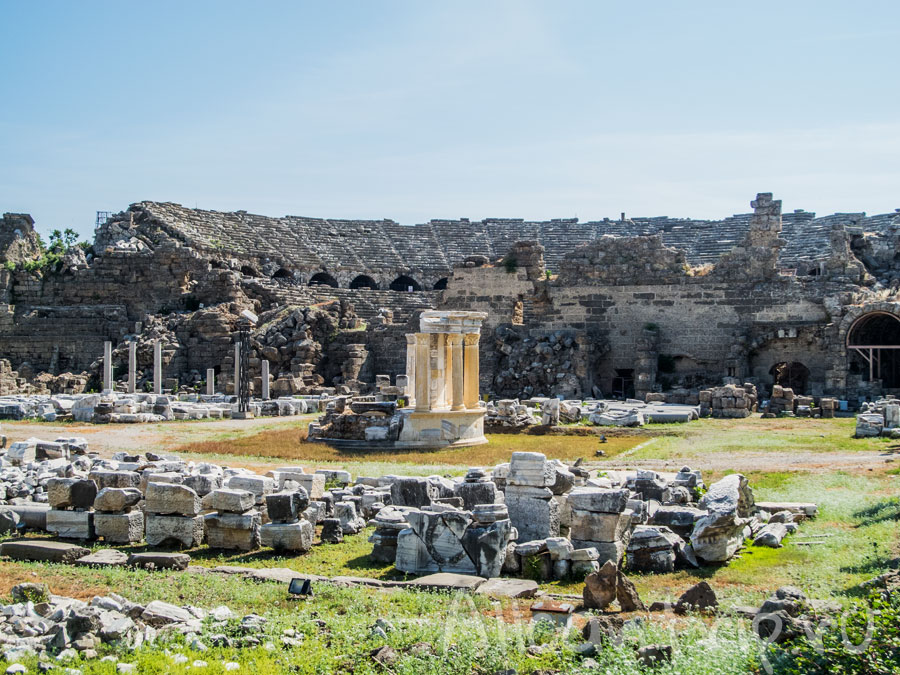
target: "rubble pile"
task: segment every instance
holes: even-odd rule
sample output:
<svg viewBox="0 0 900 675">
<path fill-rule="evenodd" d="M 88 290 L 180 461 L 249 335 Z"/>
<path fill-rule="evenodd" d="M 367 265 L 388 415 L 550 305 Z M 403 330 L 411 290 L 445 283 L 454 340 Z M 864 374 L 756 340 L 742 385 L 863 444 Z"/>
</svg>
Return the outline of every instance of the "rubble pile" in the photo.
<svg viewBox="0 0 900 675">
<path fill-rule="evenodd" d="M 856 438 L 887 436 L 894 438 L 900 437 L 900 400 L 891 396 L 871 402 L 863 403 L 856 419 Z"/>
</svg>

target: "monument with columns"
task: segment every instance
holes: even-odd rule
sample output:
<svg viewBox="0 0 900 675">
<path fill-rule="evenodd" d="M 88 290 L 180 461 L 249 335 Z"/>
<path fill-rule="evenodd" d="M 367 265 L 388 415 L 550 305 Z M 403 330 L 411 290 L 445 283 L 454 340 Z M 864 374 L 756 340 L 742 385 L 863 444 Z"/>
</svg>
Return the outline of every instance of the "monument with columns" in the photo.
<svg viewBox="0 0 900 675">
<path fill-rule="evenodd" d="M 481 407 L 479 399 L 479 342 L 481 325 L 488 314 L 479 312 L 425 310 L 420 317 L 420 331 L 406 336 L 407 348 L 406 375 L 398 377 L 398 386 L 403 383 L 407 405 L 401 408 L 394 401 L 348 400 L 341 397 L 318 422 L 309 426 L 309 439 L 347 447 L 435 448 L 483 444 L 487 442 L 484 433 L 485 408 Z"/>
<path fill-rule="evenodd" d="M 407 335 L 407 393 L 408 407 L 399 411 L 402 416 L 402 423 L 397 443 L 398 447 L 440 447 L 450 445 L 473 445 L 487 442 L 483 430 L 484 409 L 479 406 L 479 342 L 481 325 L 487 314 L 480 312 L 425 310 L 420 317 L 420 332 Z"/>
</svg>

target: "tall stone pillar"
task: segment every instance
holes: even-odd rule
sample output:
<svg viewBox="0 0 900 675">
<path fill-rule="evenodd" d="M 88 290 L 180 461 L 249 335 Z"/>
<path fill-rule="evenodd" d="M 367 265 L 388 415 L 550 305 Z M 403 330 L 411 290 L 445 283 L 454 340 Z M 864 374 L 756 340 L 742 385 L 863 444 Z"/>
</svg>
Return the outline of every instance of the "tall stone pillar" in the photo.
<svg viewBox="0 0 900 675">
<path fill-rule="evenodd" d="M 261 359 L 261 396 L 263 400 L 268 400 L 270 396 L 269 369 L 269 361 L 265 359 Z"/>
<path fill-rule="evenodd" d="M 136 390 L 136 371 L 137 361 L 136 354 L 137 342 L 133 340 L 128 343 L 129 354 L 128 363 L 128 371 L 127 392 L 133 394 Z"/>
<path fill-rule="evenodd" d="M 432 384 L 432 409 L 436 409 L 445 407 L 447 403 L 446 394 L 446 383 L 445 379 L 446 367 L 446 334 L 442 333 L 433 333 L 433 339 L 435 344 L 436 354 L 436 358 L 432 363 L 432 370 L 431 374 Z"/>
<path fill-rule="evenodd" d="M 426 333 L 415 333 L 416 343 L 415 391 L 416 411 L 429 411 L 431 407 L 431 374 L 430 353 L 431 335 Z"/>
<path fill-rule="evenodd" d="M 465 351 L 464 366 L 465 371 L 464 376 L 464 405 L 466 409 L 478 409 L 479 395 L 479 334 L 466 334 L 464 337 Z"/>
<path fill-rule="evenodd" d="M 112 362 L 112 341 L 105 341 L 104 344 L 103 371 L 103 390 L 107 392 L 112 391 L 113 387 Z"/>
<path fill-rule="evenodd" d="M 234 393 L 235 397 L 240 397 L 240 373 L 241 351 L 241 342 L 239 341 L 235 343 L 234 352 Z"/>
<path fill-rule="evenodd" d="M 162 395 L 162 343 L 157 339 L 154 343 L 154 394 L 158 395 Z"/>
<path fill-rule="evenodd" d="M 457 411 L 466 409 L 464 398 L 464 368 L 463 335 L 458 333 L 447 334 L 448 352 L 450 352 L 448 377 L 450 381 L 451 395 L 451 410 Z"/>
<path fill-rule="evenodd" d="M 406 334 L 407 351 L 406 354 L 406 366 L 407 384 L 405 394 L 407 397 L 409 406 L 414 407 L 416 403 L 415 395 L 416 391 L 416 333 Z"/>
<path fill-rule="evenodd" d="M 214 368 L 207 368 L 206 389 L 207 396 L 211 396 L 215 395 L 215 372 Z"/>
</svg>

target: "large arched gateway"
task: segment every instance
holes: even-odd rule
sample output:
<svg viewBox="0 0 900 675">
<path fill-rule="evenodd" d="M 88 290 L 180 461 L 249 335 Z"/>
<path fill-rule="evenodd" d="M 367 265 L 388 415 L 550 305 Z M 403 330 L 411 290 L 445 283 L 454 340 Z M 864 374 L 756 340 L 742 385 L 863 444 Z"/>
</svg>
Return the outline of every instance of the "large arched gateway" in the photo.
<svg viewBox="0 0 900 675">
<path fill-rule="evenodd" d="M 850 370 L 858 372 L 864 380 L 871 382 L 880 380 L 884 389 L 900 388 L 900 318 L 888 312 L 876 311 L 861 316 L 853 324 L 848 332 L 847 347 Z"/>
</svg>

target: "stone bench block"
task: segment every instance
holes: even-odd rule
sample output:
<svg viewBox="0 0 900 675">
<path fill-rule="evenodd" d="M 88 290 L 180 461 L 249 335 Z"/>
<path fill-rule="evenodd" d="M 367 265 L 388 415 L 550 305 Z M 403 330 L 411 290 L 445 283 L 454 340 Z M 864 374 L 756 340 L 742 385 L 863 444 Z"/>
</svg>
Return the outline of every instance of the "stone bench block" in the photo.
<svg viewBox="0 0 900 675">
<path fill-rule="evenodd" d="M 183 517 L 185 516 L 148 514 L 146 518 L 146 530 L 145 537 L 147 544 L 151 546 L 170 545 L 180 546 L 186 548 L 192 548 L 198 546 L 204 541 L 204 516 Z"/>
<path fill-rule="evenodd" d="M 293 523 L 269 523 L 260 527 L 260 539 L 262 546 L 268 547 L 278 551 L 306 552 L 312 547 L 313 535 L 313 527 L 310 522 L 304 520 Z"/>
<path fill-rule="evenodd" d="M 163 483 L 149 482 L 145 494 L 145 512 L 149 514 L 165 515 L 170 514 L 186 516 L 194 516 L 200 512 L 200 499 L 195 491 L 183 485 L 172 483 Z"/>
<path fill-rule="evenodd" d="M 140 511 L 133 511 L 126 513 L 94 513 L 94 527 L 97 536 L 110 543 L 125 544 L 138 543 L 144 538 L 144 514 Z"/>
</svg>

